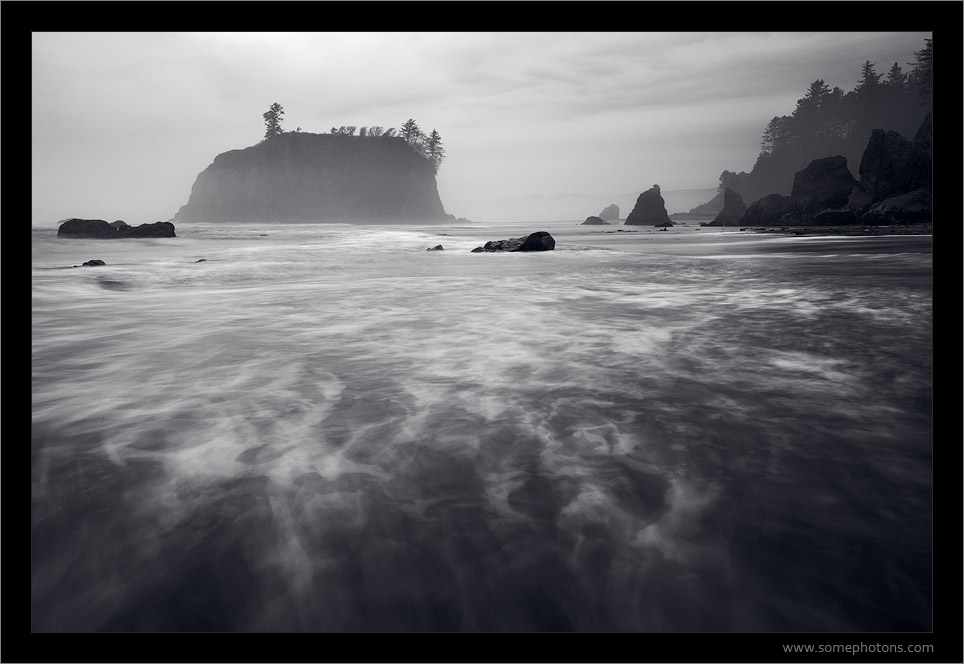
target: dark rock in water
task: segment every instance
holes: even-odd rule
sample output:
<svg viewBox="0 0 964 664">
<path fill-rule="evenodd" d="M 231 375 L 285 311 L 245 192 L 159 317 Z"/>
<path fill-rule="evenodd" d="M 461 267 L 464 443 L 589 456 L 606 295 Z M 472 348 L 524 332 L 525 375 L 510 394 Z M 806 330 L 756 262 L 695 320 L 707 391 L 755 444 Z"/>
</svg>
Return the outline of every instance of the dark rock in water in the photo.
<svg viewBox="0 0 964 664">
<path fill-rule="evenodd" d="M 168 222 L 159 222 L 144 224 L 129 228 L 123 237 L 132 238 L 157 238 L 176 237 L 174 224 Z"/>
<path fill-rule="evenodd" d="M 857 223 L 857 215 L 851 210 L 832 210 L 828 209 L 820 212 L 814 216 L 811 222 L 813 225 L 820 226 L 853 225 Z"/>
<path fill-rule="evenodd" d="M 661 195 L 659 185 L 654 185 L 650 189 L 640 194 L 632 211 L 626 219 L 625 225 L 655 225 L 666 222 L 672 223 L 667 213 L 664 200 Z"/>
<path fill-rule="evenodd" d="M 120 220 L 110 223 L 103 220 L 82 219 L 72 218 L 63 222 L 58 229 L 58 237 L 93 239 L 143 238 L 162 237 L 176 237 L 174 224 L 168 222 L 159 222 L 132 227 Z"/>
<path fill-rule="evenodd" d="M 838 155 L 811 161 L 807 167 L 796 173 L 790 197 L 792 209 L 803 216 L 810 217 L 823 210 L 844 207 L 853 189 L 858 183 L 848 169 L 846 157 Z"/>
<path fill-rule="evenodd" d="M 614 204 L 610 204 L 599 213 L 598 217 L 606 221 L 615 221 L 619 220 L 619 207 Z"/>
<path fill-rule="evenodd" d="M 751 226 L 770 226 L 776 224 L 789 208 L 790 197 L 778 194 L 770 194 L 752 203 L 741 218 L 739 223 Z"/>
<path fill-rule="evenodd" d="M 203 259 L 198 259 L 195 263 L 205 262 L 208 260 L 201 258 Z"/>
<path fill-rule="evenodd" d="M 555 241 L 549 233 L 544 231 L 539 231 L 529 235 L 521 247 L 518 251 L 542 251 L 553 250 L 555 245 Z"/>
<path fill-rule="evenodd" d="M 91 259 L 91 260 L 84 262 L 82 266 L 102 266 L 107 264 L 103 260 L 95 259 Z"/>
<path fill-rule="evenodd" d="M 472 253 L 485 252 L 524 252 L 553 250 L 555 245 L 555 241 L 549 233 L 544 231 L 538 231 L 524 237 L 512 238 L 506 240 L 490 241 L 486 243 L 483 247 L 478 247 L 472 250 Z"/>
<path fill-rule="evenodd" d="M 442 245 L 436 245 L 436 246 L 426 249 L 426 251 L 440 251 L 444 250 Z"/>
<path fill-rule="evenodd" d="M 748 209 L 740 194 L 727 187 L 724 191 L 724 202 L 721 210 L 712 222 L 707 225 L 712 226 L 724 226 L 726 225 L 735 226 L 739 225 L 741 220 Z"/>
<path fill-rule="evenodd" d="M 116 239 L 121 237 L 117 229 L 104 220 L 94 219 L 83 219 L 73 218 L 65 221 L 61 224 L 58 230 L 58 237 L 90 239 Z"/>
<path fill-rule="evenodd" d="M 580 225 L 610 225 L 608 221 L 598 216 L 590 216 Z"/>
</svg>

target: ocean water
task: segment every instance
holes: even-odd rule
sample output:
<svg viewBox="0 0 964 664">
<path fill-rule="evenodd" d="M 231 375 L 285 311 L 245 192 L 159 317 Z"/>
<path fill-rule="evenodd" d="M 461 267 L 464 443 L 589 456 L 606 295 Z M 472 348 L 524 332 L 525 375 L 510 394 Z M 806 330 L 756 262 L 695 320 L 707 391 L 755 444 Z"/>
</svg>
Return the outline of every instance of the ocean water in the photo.
<svg viewBox="0 0 964 664">
<path fill-rule="evenodd" d="M 671 230 L 550 223 L 440 226 L 178 225 L 178 238 L 106 241 L 57 239 L 55 229 L 34 229 L 32 250 L 31 617 L 33 631 L 605 631 L 618 632 L 925 631 L 931 630 L 932 349 L 931 237 L 812 238 L 767 236 L 682 225 Z M 557 249 L 540 254 L 472 254 L 477 245 L 538 230 L 553 233 Z M 72 267 L 95 257 L 106 267 Z"/>
</svg>

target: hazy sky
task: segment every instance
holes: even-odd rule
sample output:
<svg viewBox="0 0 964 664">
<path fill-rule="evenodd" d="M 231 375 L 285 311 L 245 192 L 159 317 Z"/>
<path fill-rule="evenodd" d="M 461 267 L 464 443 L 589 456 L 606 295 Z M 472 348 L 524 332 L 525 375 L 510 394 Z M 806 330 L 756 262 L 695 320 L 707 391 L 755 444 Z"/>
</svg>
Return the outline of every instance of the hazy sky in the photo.
<svg viewBox="0 0 964 664">
<path fill-rule="evenodd" d="M 849 92 L 859 79 L 861 64 L 870 59 L 883 74 L 897 61 L 906 72 L 931 32 L 745 33 L 562 33 L 482 32 L 312 33 L 34 32 L 32 42 L 32 223 L 47 226 L 70 216 L 142 223 L 169 219 L 186 203 L 196 176 L 220 153 L 257 144 L 265 135 L 262 115 L 273 101 L 285 107 L 284 129 L 320 133 L 342 125 L 398 127 L 412 117 L 426 133 L 436 128 L 448 153 L 436 178 L 446 212 L 472 218 L 480 200 L 570 193 L 625 194 L 659 184 L 663 190 L 716 187 L 721 170 L 751 170 L 763 129 L 772 116 L 789 114 L 812 80 L 820 78 Z"/>
</svg>

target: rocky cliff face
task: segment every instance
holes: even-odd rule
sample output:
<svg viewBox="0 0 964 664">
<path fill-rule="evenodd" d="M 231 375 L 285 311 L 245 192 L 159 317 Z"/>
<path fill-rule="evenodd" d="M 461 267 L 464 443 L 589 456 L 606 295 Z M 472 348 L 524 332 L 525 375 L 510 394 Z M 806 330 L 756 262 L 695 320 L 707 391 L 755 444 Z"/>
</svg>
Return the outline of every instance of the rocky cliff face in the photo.
<svg viewBox="0 0 964 664">
<path fill-rule="evenodd" d="M 303 221 L 402 222 L 440 221 L 448 219 L 439 197 L 434 168 L 431 163 L 411 150 L 401 138 L 288 133 L 277 136 L 251 147 L 220 154 L 196 179 L 188 201 L 175 216 L 176 221 Z"/>
</svg>

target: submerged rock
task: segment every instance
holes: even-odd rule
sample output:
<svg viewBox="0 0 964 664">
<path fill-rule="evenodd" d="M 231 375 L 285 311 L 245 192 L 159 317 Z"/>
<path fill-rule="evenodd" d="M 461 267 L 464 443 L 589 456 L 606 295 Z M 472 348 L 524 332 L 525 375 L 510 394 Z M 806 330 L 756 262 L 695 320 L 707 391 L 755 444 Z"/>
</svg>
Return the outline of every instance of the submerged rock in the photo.
<svg viewBox="0 0 964 664">
<path fill-rule="evenodd" d="M 661 195 L 659 185 L 654 185 L 650 189 L 640 194 L 632 211 L 626 219 L 625 225 L 648 225 L 655 226 L 667 222 L 673 225 L 666 210 L 664 200 Z"/>
<path fill-rule="evenodd" d="M 549 233 L 544 231 L 538 231 L 524 237 L 510 238 L 505 240 L 489 241 L 484 246 L 473 249 L 471 253 L 488 252 L 519 252 L 542 251 L 553 250 L 555 245 L 555 241 Z"/>
<path fill-rule="evenodd" d="M 439 244 L 433 247 L 427 248 L 426 251 L 442 251 L 444 250 L 443 246 Z"/>
<path fill-rule="evenodd" d="M 107 264 L 103 260 L 95 259 L 91 259 L 91 260 L 84 262 L 82 266 L 102 266 Z"/>
<path fill-rule="evenodd" d="M 610 225 L 608 221 L 598 216 L 590 216 L 580 225 Z"/>
</svg>

